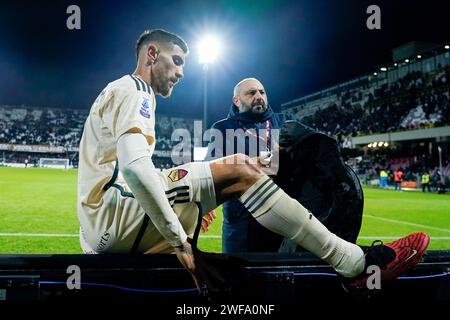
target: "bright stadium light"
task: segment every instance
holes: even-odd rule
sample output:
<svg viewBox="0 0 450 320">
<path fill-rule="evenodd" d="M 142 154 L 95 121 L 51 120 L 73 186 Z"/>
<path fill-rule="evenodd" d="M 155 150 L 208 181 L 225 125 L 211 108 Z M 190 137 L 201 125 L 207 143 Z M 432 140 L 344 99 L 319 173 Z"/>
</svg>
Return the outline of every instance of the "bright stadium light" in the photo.
<svg viewBox="0 0 450 320">
<path fill-rule="evenodd" d="M 410 60 L 409 59 L 405 59 L 405 63 L 409 63 Z"/>
<path fill-rule="evenodd" d="M 399 65 L 396 63 L 394 63 L 394 66 L 397 67 Z"/>
<path fill-rule="evenodd" d="M 417 55 L 417 58 L 420 59 L 423 57 L 421 55 Z"/>
<path fill-rule="evenodd" d="M 448 50 L 450 49 L 450 46 L 449 45 L 445 45 L 445 47 L 444 48 Z"/>
<path fill-rule="evenodd" d="M 374 72 L 373 75 L 376 76 L 377 76 L 377 72 Z"/>
<path fill-rule="evenodd" d="M 384 144 L 384 147 L 388 147 L 389 145 L 386 141 Z"/>
<path fill-rule="evenodd" d="M 206 36 L 200 41 L 198 45 L 199 55 L 199 63 L 202 64 L 207 64 L 214 63 L 218 57 L 220 52 L 221 47 L 220 42 L 217 38 L 211 35 L 207 35 L 209 36 Z"/>
<path fill-rule="evenodd" d="M 387 70 L 387 68 L 385 67 L 381 67 L 380 70 L 384 72 L 388 71 Z"/>
<path fill-rule="evenodd" d="M 378 147 L 382 147 L 384 143 L 382 142 L 378 142 Z"/>
<path fill-rule="evenodd" d="M 368 148 L 372 148 L 372 143 L 370 143 L 369 145 L 368 143 Z"/>
</svg>

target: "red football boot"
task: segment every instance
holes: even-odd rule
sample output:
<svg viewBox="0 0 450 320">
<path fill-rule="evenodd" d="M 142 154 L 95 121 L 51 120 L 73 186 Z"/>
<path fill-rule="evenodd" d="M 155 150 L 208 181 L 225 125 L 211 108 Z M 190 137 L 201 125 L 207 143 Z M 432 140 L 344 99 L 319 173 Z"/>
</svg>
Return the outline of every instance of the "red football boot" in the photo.
<svg viewBox="0 0 450 320">
<path fill-rule="evenodd" d="M 394 279 L 412 269 L 418 264 L 425 252 L 431 239 L 426 233 L 419 232 L 411 234 L 392 243 L 384 244 L 379 241 L 375 241 L 365 255 L 365 266 L 363 271 L 358 277 L 345 279 L 344 278 L 343 285 L 346 290 L 352 292 L 363 291 L 370 290 L 367 284 L 368 278 L 374 273 L 367 273 L 367 269 L 371 266 L 378 266 L 380 269 L 380 278 L 381 288 L 387 282 Z M 375 245 L 377 242 L 381 244 Z"/>
</svg>

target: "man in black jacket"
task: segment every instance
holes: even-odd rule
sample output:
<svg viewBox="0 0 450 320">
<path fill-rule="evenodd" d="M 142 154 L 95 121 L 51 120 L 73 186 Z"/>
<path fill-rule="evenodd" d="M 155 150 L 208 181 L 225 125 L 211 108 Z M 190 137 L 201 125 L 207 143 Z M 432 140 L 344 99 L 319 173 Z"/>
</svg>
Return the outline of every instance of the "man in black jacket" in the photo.
<svg viewBox="0 0 450 320">
<path fill-rule="evenodd" d="M 251 157 L 260 156 L 260 151 L 270 151 L 271 146 L 275 144 L 276 131 L 280 129 L 284 122 L 290 119 L 284 114 L 274 113 L 268 103 L 267 94 L 261 82 L 254 78 L 245 78 L 235 86 L 233 93 L 233 103 L 227 118 L 213 124 L 212 129 L 218 130 L 222 133 L 223 143 L 221 150 L 216 150 L 218 144 L 211 141 L 208 148 L 207 158 L 212 159 L 232 154 L 243 153 Z M 284 237 L 270 231 L 257 222 L 242 204 L 237 199 L 224 202 L 223 207 L 222 248 L 224 253 L 237 252 L 277 252 Z"/>
</svg>

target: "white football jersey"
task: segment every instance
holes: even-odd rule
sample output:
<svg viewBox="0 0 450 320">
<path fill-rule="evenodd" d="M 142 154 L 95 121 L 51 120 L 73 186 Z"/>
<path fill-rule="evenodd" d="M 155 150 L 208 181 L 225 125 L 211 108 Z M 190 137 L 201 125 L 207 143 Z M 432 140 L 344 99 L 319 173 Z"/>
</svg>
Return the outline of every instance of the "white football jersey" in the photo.
<svg viewBox="0 0 450 320">
<path fill-rule="evenodd" d="M 155 116 L 156 102 L 154 92 L 143 80 L 133 75 L 127 75 L 108 84 L 93 103 L 88 117 L 86 121 L 79 149 L 78 190 L 78 217 L 82 226 L 95 225 L 108 223 L 100 220 L 104 218 L 99 212 L 103 203 L 103 195 L 113 182 L 126 188 L 126 184 L 117 167 L 117 152 L 116 148 L 118 139 L 121 135 L 127 132 L 141 132 L 146 138 L 150 146 L 151 155 L 155 147 Z M 127 193 L 131 190 L 123 190 Z"/>
</svg>

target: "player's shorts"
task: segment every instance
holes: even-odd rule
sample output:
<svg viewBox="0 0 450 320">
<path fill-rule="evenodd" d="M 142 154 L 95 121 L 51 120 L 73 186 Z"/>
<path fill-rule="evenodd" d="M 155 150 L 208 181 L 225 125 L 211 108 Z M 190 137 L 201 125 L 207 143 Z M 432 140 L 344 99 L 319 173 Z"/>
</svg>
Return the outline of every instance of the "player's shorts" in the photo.
<svg viewBox="0 0 450 320">
<path fill-rule="evenodd" d="M 84 253 L 160 253 L 173 252 L 172 248 L 158 231 L 125 184 L 114 183 L 103 196 L 104 202 L 98 213 L 100 222 L 93 226 L 82 226 L 80 232 L 80 243 Z M 183 165 L 160 172 L 159 176 L 169 202 L 172 206 L 188 236 L 192 236 L 198 221 L 199 204 L 204 215 L 217 207 L 212 173 L 208 162 L 197 162 Z"/>
</svg>

